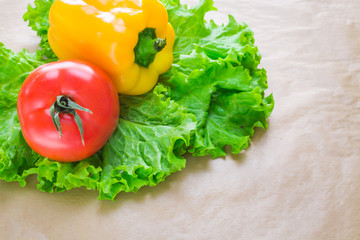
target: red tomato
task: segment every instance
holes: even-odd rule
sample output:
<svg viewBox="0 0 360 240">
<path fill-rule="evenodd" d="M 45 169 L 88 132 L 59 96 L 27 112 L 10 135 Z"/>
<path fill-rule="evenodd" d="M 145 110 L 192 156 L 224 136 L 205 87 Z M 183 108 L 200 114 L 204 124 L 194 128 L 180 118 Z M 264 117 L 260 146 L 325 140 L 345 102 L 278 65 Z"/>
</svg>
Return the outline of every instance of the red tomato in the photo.
<svg viewBox="0 0 360 240">
<path fill-rule="evenodd" d="M 31 73 L 24 82 L 19 93 L 17 106 L 18 114 L 22 132 L 26 141 L 33 150 L 39 154 L 52 160 L 67 162 L 79 161 L 91 156 L 101 149 L 110 137 L 115 129 L 119 118 L 119 101 L 116 89 L 109 77 L 99 68 L 92 64 L 81 61 L 60 61 L 41 66 Z M 66 97 L 82 107 L 91 111 L 75 110 L 81 120 L 83 128 L 83 136 L 81 133 L 73 115 L 65 111 L 60 113 L 61 108 L 57 108 L 56 113 L 59 113 L 59 117 L 62 135 L 61 138 L 52 118 L 50 108 L 57 101 L 57 97 L 62 95 Z"/>
</svg>

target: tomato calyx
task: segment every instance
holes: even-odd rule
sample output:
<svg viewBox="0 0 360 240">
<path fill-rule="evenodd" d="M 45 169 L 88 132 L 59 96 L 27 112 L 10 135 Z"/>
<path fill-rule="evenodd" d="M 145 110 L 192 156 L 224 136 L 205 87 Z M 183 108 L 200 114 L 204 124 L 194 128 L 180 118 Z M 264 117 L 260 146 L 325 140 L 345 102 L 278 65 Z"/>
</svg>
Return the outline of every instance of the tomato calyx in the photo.
<svg viewBox="0 0 360 240">
<path fill-rule="evenodd" d="M 60 133 L 59 134 L 60 139 L 63 134 L 62 133 L 59 114 L 72 114 L 76 123 L 80 133 L 83 146 L 85 145 L 84 141 L 83 132 L 83 126 L 82 121 L 80 117 L 77 113 L 76 110 L 84 111 L 89 113 L 92 114 L 91 110 L 85 108 L 79 105 L 73 101 L 70 97 L 64 95 L 61 95 L 57 96 L 56 100 L 50 108 L 50 112 L 52 119 L 53 122 L 58 133 Z"/>
</svg>

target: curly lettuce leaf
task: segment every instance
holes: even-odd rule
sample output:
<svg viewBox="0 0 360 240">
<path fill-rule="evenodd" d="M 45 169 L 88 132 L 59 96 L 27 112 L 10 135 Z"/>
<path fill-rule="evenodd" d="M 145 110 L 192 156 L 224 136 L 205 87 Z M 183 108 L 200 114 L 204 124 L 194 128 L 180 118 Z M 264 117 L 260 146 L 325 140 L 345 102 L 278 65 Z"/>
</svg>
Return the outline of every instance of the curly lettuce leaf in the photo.
<svg viewBox="0 0 360 240">
<path fill-rule="evenodd" d="M 247 148 L 256 127 L 268 128 L 266 120 L 270 115 L 274 106 L 274 101 L 272 95 L 265 97 L 265 90 L 268 88 L 266 70 L 257 68 L 262 58 L 255 44 L 254 35 L 250 28 L 244 23 L 238 23 L 230 14 L 228 24 L 217 25 L 214 21 L 207 22 L 203 19 L 207 12 L 214 10 L 212 0 L 201 0 L 198 5 L 190 9 L 176 0 L 163 1 L 168 9 L 170 21 L 173 25 L 178 38 L 175 42 L 174 51 L 175 60 L 171 70 L 161 77 L 161 81 L 170 88 L 170 97 L 196 116 L 197 122 L 197 129 L 194 139 L 194 143 L 189 151 L 195 156 L 211 155 L 215 157 L 226 156 L 225 146 L 232 146 L 232 153 L 238 153 Z"/>
<path fill-rule="evenodd" d="M 4 45 L 0 42 L 0 123 L 0 179 L 8 181 L 18 181 L 23 187 L 25 184 L 25 180 L 26 176 L 25 171 L 33 166 L 35 161 L 33 152 L 26 144 L 22 136 L 20 126 L 17 115 L 17 108 L 16 108 L 18 92 L 22 83 L 28 74 L 36 68 L 24 56 L 29 54 L 25 51 L 18 54 L 15 54 L 10 50 L 4 47 Z"/>
<path fill-rule="evenodd" d="M 24 22 L 28 21 L 28 26 L 32 29 L 37 32 L 37 34 L 40 38 L 40 42 L 39 46 L 40 48 L 36 53 L 38 60 L 45 60 L 48 62 L 55 61 L 58 59 L 52 50 L 49 44 L 48 39 L 48 35 L 47 37 L 49 26 L 49 12 L 52 5 L 55 0 L 34 0 L 34 7 L 28 4 L 27 12 L 23 16 Z"/>
<path fill-rule="evenodd" d="M 153 92 L 142 96 L 121 96 L 121 101 L 122 111 L 118 126 L 113 135 L 105 146 L 103 154 L 104 158 L 104 169 L 100 183 L 100 199 L 113 199 L 120 191 L 131 192 L 135 192 L 141 187 L 146 185 L 155 186 L 172 173 L 179 171 L 185 167 L 186 160 L 182 156 L 190 145 L 192 133 L 196 127 L 196 118 L 191 114 L 189 114 L 175 102 L 166 97 L 167 89 L 160 85 L 158 85 Z"/>
<path fill-rule="evenodd" d="M 179 0 L 162 0 L 162 2 L 166 8 L 168 12 L 169 17 L 169 21 L 175 29 L 176 37 L 174 47 L 174 62 L 176 62 L 181 54 L 186 54 L 191 52 L 194 48 L 194 44 L 201 42 L 205 38 L 211 34 L 211 31 L 207 28 L 206 23 L 204 19 L 206 13 L 216 9 L 213 5 L 213 0 L 201 0 L 199 4 L 189 9 L 186 5 L 182 5 Z"/>
<path fill-rule="evenodd" d="M 174 48 L 175 65 L 182 55 L 189 55 L 197 46 L 203 49 L 206 54 L 212 59 L 225 58 L 230 62 L 236 61 L 241 63 L 244 67 L 256 69 L 260 62 L 261 58 L 257 48 L 254 44 L 255 41 L 252 30 L 244 23 L 237 23 L 234 17 L 229 14 L 229 22 L 226 24 L 218 25 L 212 20 L 208 22 L 204 21 L 205 13 L 216 10 L 212 0 L 200 0 L 199 4 L 191 8 L 186 5 L 180 3 L 180 0 L 162 0 L 168 11 L 169 17 L 169 21 L 173 26 L 176 33 L 176 38 Z"/>
<path fill-rule="evenodd" d="M 254 133 L 254 127 L 260 127 L 267 128 L 268 124 L 266 120 L 269 117 L 274 105 L 272 95 L 264 98 L 264 92 L 267 87 L 266 81 L 266 71 L 262 69 L 250 70 L 239 64 L 234 65 L 223 59 L 213 60 L 207 56 L 203 49 L 198 48 L 189 55 L 182 55 L 180 61 L 174 65 L 171 71 L 170 78 L 165 81 L 171 87 L 170 96 L 178 103 L 186 108 L 189 113 L 193 113 L 196 117 L 197 121 L 197 130 L 192 148 L 189 151 L 195 156 L 211 155 L 215 157 L 227 155 L 224 150 L 225 146 L 232 146 L 232 153 L 238 153 L 247 148 L 249 144 L 250 138 Z"/>
</svg>

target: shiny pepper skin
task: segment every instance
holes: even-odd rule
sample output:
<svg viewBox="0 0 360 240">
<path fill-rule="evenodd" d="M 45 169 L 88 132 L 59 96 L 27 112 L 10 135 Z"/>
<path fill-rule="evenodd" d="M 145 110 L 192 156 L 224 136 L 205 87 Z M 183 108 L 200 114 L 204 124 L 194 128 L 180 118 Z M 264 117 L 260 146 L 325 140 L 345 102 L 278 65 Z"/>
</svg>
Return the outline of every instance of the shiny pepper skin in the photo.
<svg viewBox="0 0 360 240">
<path fill-rule="evenodd" d="M 50 45 L 55 54 L 62 60 L 81 59 L 92 63 L 103 69 L 110 77 L 113 81 L 119 93 L 129 95 L 139 95 L 147 92 L 155 86 L 158 80 L 159 75 L 167 71 L 171 66 L 173 59 L 173 46 L 175 39 L 175 32 L 168 20 L 167 9 L 157 0 L 55 0 L 50 10 L 49 18 L 50 24 L 48 35 Z M 137 45 L 139 40 L 139 34 L 144 30 L 149 28 L 154 30 L 157 38 L 166 39 L 166 44 L 164 48 L 156 53 L 154 60 L 149 66 L 142 66 L 136 63 L 134 49 Z"/>
</svg>

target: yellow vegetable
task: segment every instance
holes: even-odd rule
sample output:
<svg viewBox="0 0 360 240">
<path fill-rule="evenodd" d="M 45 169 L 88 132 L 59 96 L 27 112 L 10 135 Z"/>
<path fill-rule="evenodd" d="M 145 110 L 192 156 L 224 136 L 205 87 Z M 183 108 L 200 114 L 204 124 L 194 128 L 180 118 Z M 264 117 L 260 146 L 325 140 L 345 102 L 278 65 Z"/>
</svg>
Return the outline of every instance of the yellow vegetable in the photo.
<svg viewBox="0 0 360 240">
<path fill-rule="evenodd" d="M 131 95 L 137 95 L 145 93 L 152 89 L 158 81 L 159 75 L 167 71 L 171 66 L 173 59 L 172 50 L 175 38 L 174 29 L 168 21 L 168 16 L 165 7 L 157 0 L 56 0 L 51 7 L 49 18 L 50 22 L 48 37 L 50 45 L 55 54 L 62 60 L 79 59 L 88 61 L 97 65 L 107 72 L 115 84 L 119 93 Z"/>
</svg>

